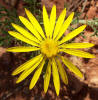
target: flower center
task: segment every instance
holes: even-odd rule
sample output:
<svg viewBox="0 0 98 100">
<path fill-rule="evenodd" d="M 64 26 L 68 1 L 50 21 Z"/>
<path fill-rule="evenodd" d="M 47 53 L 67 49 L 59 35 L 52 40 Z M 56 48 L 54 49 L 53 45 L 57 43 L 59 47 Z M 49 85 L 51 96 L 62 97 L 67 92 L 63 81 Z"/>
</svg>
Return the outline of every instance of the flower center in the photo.
<svg viewBox="0 0 98 100">
<path fill-rule="evenodd" d="M 46 57 L 50 58 L 54 56 L 56 56 L 59 51 L 57 42 L 51 39 L 47 39 L 41 43 L 41 51 L 45 56 L 46 54 Z"/>
</svg>

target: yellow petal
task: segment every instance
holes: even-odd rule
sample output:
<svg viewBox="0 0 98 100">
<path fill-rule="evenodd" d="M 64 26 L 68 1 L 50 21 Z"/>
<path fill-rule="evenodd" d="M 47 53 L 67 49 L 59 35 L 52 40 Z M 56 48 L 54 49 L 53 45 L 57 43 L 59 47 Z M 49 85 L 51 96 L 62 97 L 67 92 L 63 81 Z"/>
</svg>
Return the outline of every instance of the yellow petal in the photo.
<svg viewBox="0 0 98 100">
<path fill-rule="evenodd" d="M 9 34 L 14 37 L 22 41 L 31 45 L 39 47 L 39 45 L 25 37 L 19 33 L 17 32 L 12 31 L 8 31 Z"/>
<path fill-rule="evenodd" d="M 95 58 L 95 56 L 87 52 L 82 51 L 73 49 L 60 49 L 60 51 L 73 55 L 86 58 Z"/>
<path fill-rule="evenodd" d="M 22 81 L 29 75 L 33 72 L 36 67 L 38 67 L 38 66 L 41 62 L 43 59 L 43 57 L 41 57 L 39 61 L 34 64 L 31 68 L 25 70 L 19 77 L 16 82 L 17 83 L 21 82 Z"/>
<path fill-rule="evenodd" d="M 45 35 L 40 25 L 36 19 L 29 10 L 25 9 L 25 11 L 27 15 L 27 16 L 35 28 L 40 34 L 45 40 Z"/>
<path fill-rule="evenodd" d="M 41 59 L 42 55 L 41 54 L 37 56 L 30 60 L 26 62 L 20 66 L 15 70 L 13 71 L 12 75 L 16 75 L 25 70 L 29 68 L 35 64 L 35 63 Z"/>
<path fill-rule="evenodd" d="M 40 76 L 41 73 L 44 65 L 45 63 L 45 59 L 44 59 L 41 64 L 40 64 L 38 69 L 36 70 L 32 79 L 30 85 L 29 89 L 32 89 L 35 85 Z"/>
<path fill-rule="evenodd" d="M 39 42 L 38 41 L 36 38 L 35 39 L 33 35 L 26 30 L 20 26 L 13 23 L 12 22 L 12 26 L 19 32 L 24 36 L 31 40 L 38 42 L 36 43 L 41 43 Z"/>
<path fill-rule="evenodd" d="M 33 47 L 29 47 L 20 46 L 16 47 L 12 47 L 7 49 L 8 52 L 25 52 L 36 51 L 40 49 L 41 48 Z"/>
<path fill-rule="evenodd" d="M 50 39 L 52 36 L 53 32 L 56 20 L 56 7 L 57 6 L 53 5 L 52 10 L 50 16 L 50 30 L 49 35 L 50 33 Z"/>
<path fill-rule="evenodd" d="M 71 43 L 67 44 L 63 44 L 58 47 L 62 48 L 88 48 L 94 46 L 94 44 L 90 43 Z"/>
<path fill-rule="evenodd" d="M 39 33 L 35 30 L 34 26 L 26 18 L 24 18 L 25 17 L 19 16 L 20 21 L 27 27 L 27 29 L 29 29 L 31 32 L 36 38 L 33 37 L 33 38 L 31 37 L 33 40 L 36 40 L 38 43 L 41 43 L 38 40 L 40 40 L 41 41 L 42 39 Z M 34 39 L 33 38 L 34 38 Z M 37 39 L 36 39 L 37 38 Z"/>
<path fill-rule="evenodd" d="M 44 92 L 46 93 L 48 89 L 49 84 L 51 75 L 51 61 L 49 60 L 48 64 L 45 75 L 44 82 Z"/>
<path fill-rule="evenodd" d="M 61 40 L 59 44 L 61 44 L 73 38 L 83 31 L 86 27 L 86 25 L 83 25 L 81 26 L 70 33 L 69 33 Z"/>
<path fill-rule="evenodd" d="M 55 39 L 59 32 L 64 21 L 66 14 L 66 7 L 61 13 L 58 19 L 54 30 L 53 39 Z"/>
<path fill-rule="evenodd" d="M 61 28 L 57 37 L 56 38 L 57 41 L 60 37 L 61 39 L 61 37 L 64 33 L 70 24 L 73 18 L 74 14 L 74 13 L 73 11 L 65 21 Z"/>
<path fill-rule="evenodd" d="M 78 68 L 71 63 L 68 59 L 62 56 L 60 57 L 63 62 L 69 69 L 71 71 L 78 76 L 78 77 L 83 78 L 83 75 Z"/>
<path fill-rule="evenodd" d="M 68 80 L 67 75 L 65 70 L 58 59 L 56 59 L 58 67 L 59 72 L 64 83 L 67 84 L 68 84 Z"/>
<path fill-rule="evenodd" d="M 46 34 L 47 37 L 49 37 L 49 36 L 50 32 L 49 34 L 50 28 L 50 24 L 47 12 L 45 6 L 43 6 L 43 21 Z"/>
<path fill-rule="evenodd" d="M 56 63 L 54 57 L 52 60 L 52 68 L 53 80 L 56 92 L 57 96 L 59 95 L 60 88 L 60 84 L 59 75 Z"/>
</svg>

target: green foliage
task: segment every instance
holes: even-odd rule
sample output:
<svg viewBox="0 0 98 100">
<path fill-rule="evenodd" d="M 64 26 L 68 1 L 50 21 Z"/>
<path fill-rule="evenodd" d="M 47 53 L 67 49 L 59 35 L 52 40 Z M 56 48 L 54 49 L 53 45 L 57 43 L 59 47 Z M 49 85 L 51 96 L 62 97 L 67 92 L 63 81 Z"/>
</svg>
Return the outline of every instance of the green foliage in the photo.
<svg viewBox="0 0 98 100">
<path fill-rule="evenodd" d="M 28 4 L 23 7 L 29 9 L 39 22 L 43 21 L 42 20 L 42 16 L 41 7 L 41 0 L 40 2 L 37 0 L 25 0 L 23 1 L 27 3 Z"/>
<path fill-rule="evenodd" d="M 4 7 L 0 6 L 0 19 L 1 17 L 0 24 L 0 46 L 4 46 L 5 44 L 5 46 L 9 45 L 12 39 L 9 35 L 6 34 L 8 34 L 7 32 L 8 28 L 9 30 L 11 25 L 10 24 L 10 23 L 12 20 L 11 18 L 11 20 L 6 16 L 10 16 L 10 12 L 6 9 Z M 2 19 L 5 18 L 4 20 Z"/>
<path fill-rule="evenodd" d="M 12 26 L 11 27 L 11 23 L 14 23 L 12 22 L 19 24 L 20 24 L 20 22 L 17 15 L 16 10 L 14 9 L 11 11 L 0 5 L 0 20 L 1 18 L 0 23 L 0 46 L 10 46 L 12 42 L 14 39 L 14 38 L 9 35 L 7 31 L 12 30 L 14 30 Z"/>
<path fill-rule="evenodd" d="M 82 24 L 86 24 L 92 28 L 94 32 L 95 33 L 90 36 L 97 36 L 98 38 L 98 18 L 95 18 L 91 20 L 80 20 L 80 18 L 79 18 L 81 14 L 80 12 L 80 14 L 78 13 L 75 17 L 72 23 L 73 24 L 78 24 L 78 23 Z M 82 33 L 81 35 L 85 38 L 85 37 Z"/>
</svg>

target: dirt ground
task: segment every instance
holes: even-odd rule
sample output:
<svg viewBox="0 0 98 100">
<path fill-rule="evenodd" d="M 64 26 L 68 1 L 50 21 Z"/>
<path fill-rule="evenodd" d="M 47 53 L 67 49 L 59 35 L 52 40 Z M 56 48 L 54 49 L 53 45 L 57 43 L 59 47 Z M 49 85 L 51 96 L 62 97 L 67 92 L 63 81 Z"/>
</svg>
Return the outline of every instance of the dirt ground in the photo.
<svg viewBox="0 0 98 100">
<path fill-rule="evenodd" d="M 80 34 L 77 38 L 74 39 L 75 42 L 88 42 L 93 43 L 96 45 L 95 46 L 89 49 L 82 49 L 93 54 L 97 57 L 96 58 L 90 59 L 86 59 L 68 55 L 68 58 L 72 61 L 74 65 L 78 66 L 84 75 L 84 79 L 82 80 L 73 75 L 74 74 L 68 71 L 70 70 L 67 70 L 68 77 L 69 83 L 66 87 L 65 83 L 64 85 L 61 79 L 61 85 L 60 94 L 61 95 L 57 96 L 56 95 L 53 84 L 52 77 L 51 80 L 50 85 L 47 93 L 45 94 L 43 90 L 43 78 L 42 74 L 39 80 L 35 86 L 31 91 L 28 89 L 30 80 L 32 76 L 32 75 L 27 79 L 22 82 L 23 83 L 17 84 L 15 83 L 17 76 L 16 77 L 12 77 L 11 74 L 13 70 L 23 63 L 28 60 L 31 53 L 6 53 L 4 47 L 0 47 L 0 100 L 98 100 L 98 38 L 95 34 L 95 36 L 91 36 L 94 32 L 94 30 L 89 26 L 88 25 L 85 31 L 84 32 L 84 36 L 87 38 L 83 38 Z M 42 5 L 45 4 L 48 11 L 50 13 L 51 8 L 53 4 L 56 4 L 57 8 L 57 15 L 58 17 L 60 13 L 63 8 L 64 8 L 65 4 L 67 5 L 67 16 L 73 11 L 77 11 L 82 12 L 80 19 L 89 20 L 93 20 L 94 18 L 98 18 L 98 1 L 96 0 L 74 0 L 76 1 L 70 0 L 42 0 Z M 24 7 L 24 1 L 20 0 L 0 0 L 0 4 L 10 10 L 14 8 L 13 7 L 17 9 L 18 16 L 19 15 L 25 16 L 24 11 L 23 5 Z M 69 32 L 67 31 L 65 34 L 66 34 Z M 72 26 L 75 27 L 77 26 Z"/>
</svg>

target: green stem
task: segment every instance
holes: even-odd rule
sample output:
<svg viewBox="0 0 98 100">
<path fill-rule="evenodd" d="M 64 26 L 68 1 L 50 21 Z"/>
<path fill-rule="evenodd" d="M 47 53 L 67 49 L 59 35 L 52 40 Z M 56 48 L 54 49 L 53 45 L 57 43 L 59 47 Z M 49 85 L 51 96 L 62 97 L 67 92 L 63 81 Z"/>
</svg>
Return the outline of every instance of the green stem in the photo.
<svg viewBox="0 0 98 100">
<path fill-rule="evenodd" d="M 98 26 L 98 22 L 97 22 L 93 20 L 80 20 L 77 22 L 84 24 L 89 24 L 87 23 L 92 24 Z"/>
</svg>

